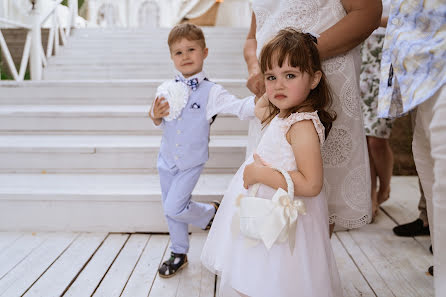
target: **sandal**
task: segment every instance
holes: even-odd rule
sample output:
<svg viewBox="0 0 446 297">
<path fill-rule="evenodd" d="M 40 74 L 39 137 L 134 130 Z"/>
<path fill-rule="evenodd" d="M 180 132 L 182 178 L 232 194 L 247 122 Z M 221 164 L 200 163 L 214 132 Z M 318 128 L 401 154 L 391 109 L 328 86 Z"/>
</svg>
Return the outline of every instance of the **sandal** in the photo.
<svg viewBox="0 0 446 297">
<path fill-rule="evenodd" d="M 186 254 L 182 254 L 171 252 L 171 257 L 161 265 L 158 270 L 159 276 L 163 278 L 169 278 L 173 276 L 179 271 L 185 267 L 186 267 L 188 263 L 187 256 Z"/>
<path fill-rule="evenodd" d="M 204 230 L 210 230 L 211 227 L 216 214 L 220 205 L 220 202 L 216 201 L 214 201 L 210 203 L 214 206 L 215 210 L 214 216 L 212 217 L 208 224 L 205 228 Z"/>
</svg>

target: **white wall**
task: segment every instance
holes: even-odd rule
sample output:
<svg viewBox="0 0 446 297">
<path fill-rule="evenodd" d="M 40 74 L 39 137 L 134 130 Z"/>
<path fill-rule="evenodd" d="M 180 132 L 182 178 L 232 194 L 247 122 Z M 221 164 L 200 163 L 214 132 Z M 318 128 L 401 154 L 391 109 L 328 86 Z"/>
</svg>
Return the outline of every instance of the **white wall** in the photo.
<svg viewBox="0 0 446 297">
<path fill-rule="evenodd" d="M 0 16 L 13 21 L 25 24 L 31 24 L 30 14 L 32 6 L 29 0 L 0 0 Z M 54 7 L 54 0 L 38 0 L 36 8 L 39 14 L 42 16 L 46 15 L 48 11 Z M 59 4 L 58 11 L 59 19 L 59 23 L 63 26 L 68 26 L 69 11 L 68 7 Z M 85 20 L 79 17 L 78 17 L 76 21 L 76 27 L 82 27 L 86 26 Z M 43 25 L 43 27 L 48 27 L 52 25 L 52 18 L 50 17 Z M 0 23 L 0 27 L 7 27 L 7 26 Z"/>
<path fill-rule="evenodd" d="M 29 17 L 29 13 L 31 9 L 32 5 L 30 4 L 29 0 L 0 0 L 1 5 L 0 6 L 1 11 L 0 15 L 5 18 L 13 21 L 25 24 L 29 24 L 31 21 Z M 7 27 L 5 24 L 0 24 L 3 27 Z M 50 1 L 48 0 L 41 0 L 44 1 Z"/>
<path fill-rule="evenodd" d="M 241 27 L 249 27 L 251 22 L 251 18 L 252 10 L 251 6 L 252 2 L 251 0 L 224 0 L 224 2 L 220 4 L 219 9 L 217 15 L 216 26 Z"/>
<path fill-rule="evenodd" d="M 154 12 L 146 11 L 146 16 L 147 20 L 154 19 L 146 24 L 148 26 L 171 27 L 179 22 L 184 17 L 194 18 L 200 15 L 208 9 L 214 4 L 215 0 L 87 0 L 88 10 L 87 20 L 93 23 L 103 26 L 140 27 L 142 18 L 144 14 L 142 8 L 145 3 L 153 7 Z M 217 20 L 217 26 L 249 27 L 251 15 L 251 0 L 226 0 L 220 4 Z M 99 9 L 104 8 L 107 4 L 109 8 L 105 12 L 112 15 L 101 17 L 104 21 L 98 21 Z"/>
</svg>

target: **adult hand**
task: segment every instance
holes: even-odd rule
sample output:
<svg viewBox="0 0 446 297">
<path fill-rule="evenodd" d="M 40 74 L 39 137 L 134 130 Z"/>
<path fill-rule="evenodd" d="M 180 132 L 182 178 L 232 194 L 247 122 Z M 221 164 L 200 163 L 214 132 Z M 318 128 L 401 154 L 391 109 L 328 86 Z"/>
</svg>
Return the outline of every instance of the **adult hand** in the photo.
<svg viewBox="0 0 446 297">
<path fill-rule="evenodd" d="M 254 158 L 254 162 L 247 165 L 245 167 L 243 174 L 244 188 L 248 189 L 249 186 L 254 184 L 257 183 L 257 175 L 259 172 L 260 168 L 268 166 L 266 162 L 257 154 L 254 154 L 253 157 Z"/>
<path fill-rule="evenodd" d="M 258 70 L 251 73 L 250 73 L 246 84 L 249 90 L 253 93 L 259 98 L 265 93 L 265 86 L 262 73 Z"/>
<path fill-rule="evenodd" d="M 150 112 L 149 113 L 149 117 L 153 119 L 154 120 L 159 120 L 168 115 L 169 115 L 169 108 L 170 108 L 168 103 L 165 99 L 164 97 L 157 97 L 154 103 Z"/>
</svg>

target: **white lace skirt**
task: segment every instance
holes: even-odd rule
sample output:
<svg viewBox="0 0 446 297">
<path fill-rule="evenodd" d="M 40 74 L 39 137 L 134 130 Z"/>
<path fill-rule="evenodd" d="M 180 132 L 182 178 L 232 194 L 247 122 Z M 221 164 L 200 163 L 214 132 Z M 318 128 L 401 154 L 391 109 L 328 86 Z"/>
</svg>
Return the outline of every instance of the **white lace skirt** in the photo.
<svg viewBox="0 0 446 297">
<path fill-rule="evenodd" d="M 214 273 L 220 275 L 220 297 L 240 296 L 236 292 L 240 292 L 251 297 L 269 297 L 273 296 L 290 297 L 295 297 L 298 291 L 300 297 L 313 297 L 317 296 L 332 297 L 342 297 L 342 289 L 328 233 L 328 220 L 326 200 L 323 192 L 318 196 L 310 198 L 298 197 L 303 200 L 306 206 L 307 215 L 299 217 L 297 227 L 295 248 L 292 255 L 288 243 L 274 244 L 272 248 L 268 251 L 262 243 L 253 246 L 247 243 L 243 236 L 231 230 L 232 220 L 235 210 L 235 199 L 241 193 L 246 193 L 242 180 L 244 165 L 242 165 L 230 184 L 215 218 L 202 252 L 201 259 L 204 266 Z M 264 197 L 272 194 L 276 191 L 266 186 L 260 186 L 257 196 Z M 253 162 L 250 157 L 245 163 Z"/>
</svg>

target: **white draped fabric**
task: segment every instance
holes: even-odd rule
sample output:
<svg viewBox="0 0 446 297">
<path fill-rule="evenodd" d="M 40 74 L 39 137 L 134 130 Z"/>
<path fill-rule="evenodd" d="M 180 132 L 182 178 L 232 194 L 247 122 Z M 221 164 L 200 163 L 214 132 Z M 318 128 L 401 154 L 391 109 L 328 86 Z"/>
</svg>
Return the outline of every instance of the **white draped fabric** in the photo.
<svg viewBox="0 0 446 297">
<path fill-rule="evenodd" d="M 200 16 L 207 12 L 214 4 L 216 0 L 186 0 L 188 1 L 180 0 L 170 1 L 170 4 L 165 3 L 166 6 L 170 6 L 170 9 L 165 9 L 164 12 L 166 18 L 170 20 L 170 27 L 180 22 L 184 18 L 195 18 Z"/>
</svg>

